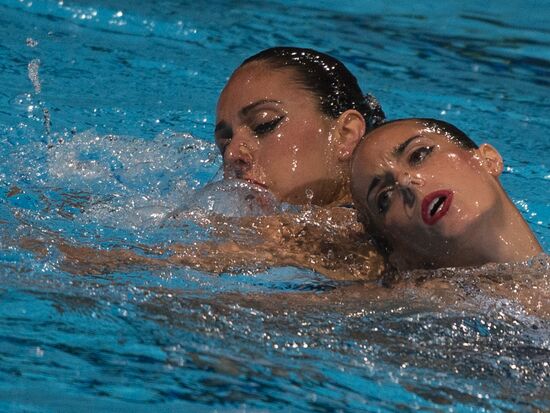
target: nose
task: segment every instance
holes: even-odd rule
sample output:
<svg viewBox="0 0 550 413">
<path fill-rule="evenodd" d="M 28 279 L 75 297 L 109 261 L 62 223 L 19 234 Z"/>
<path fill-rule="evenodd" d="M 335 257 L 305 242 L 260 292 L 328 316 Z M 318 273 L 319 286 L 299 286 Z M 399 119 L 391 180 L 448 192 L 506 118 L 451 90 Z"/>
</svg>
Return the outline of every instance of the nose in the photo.
<svg viewBox="0 0 550 413">
<path fill-rule="evenodd" d="M 224 161 L 224 178 L 243 178 L 253 165 L 253 152 L 251 142 L 250 142 L 240 134 L 236 133 L 231 140 L 231 141 L 225 149 L 223 163 Z"/>
<path fill-rule="evenodd" d="M 412 185 L 420 186 L 424 186 L 424 180 L 421 176 L 417 175 L 412 175 L 406 171 L 399 175 L 397 179 L 397 183 L 400 189 L 402 196 L 404 204 L 408 207 L 408 213 L 412 215 L 412 210 L 415 204 L 415 194 L 412 189 Z"/>
<path fill-rule="evenodd" d="M 397 183 L 400 187 L 407 188 L 413 185 L 419 186 L 423 186 L 425 182 L 423 178 L 419 175 L 411 175 L 409 172 L 405 171 L 398 176 Z"/>
</svg>

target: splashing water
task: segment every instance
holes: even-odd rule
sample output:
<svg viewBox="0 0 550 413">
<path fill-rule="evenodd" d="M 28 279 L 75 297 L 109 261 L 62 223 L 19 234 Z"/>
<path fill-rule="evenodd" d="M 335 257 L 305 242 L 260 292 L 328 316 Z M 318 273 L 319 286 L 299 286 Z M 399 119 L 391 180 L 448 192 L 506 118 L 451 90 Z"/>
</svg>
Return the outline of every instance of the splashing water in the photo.
<svg viewBox="0 0 550 413">
<path fill-rule="evenodd" d="M 201 219 L 215 213 L 233 217 L 295 210 L 276 204 L 267 191 L 239 181 L 212 182 L 222 163 L 212 139 L 215 101 L 226 79 L 244 57 L 274 44 L 297 44 L 316 47 L 344 60 L 393 117 L 444 117 L 500 148 L 510 166 L 503 181 L 547 249 L 550 210 L 547 197 L 549 134 L 546 101 L 548 82 L 548 39 L 545 21 L 538 22 L 534 4 L 504 3 L 493 9 L 485 4 L 416 3 L 344 4 L 277 1 L 238 9 L 219 0 L 205 4 L 166 1 L 117 4 L 113 9 L 104 2 L 73 4 L 58 1 L 0 2 L 2 87 L 0 101 L 0 255 L 0 411 L 125 411 L 411 411 L 547 411 L 550 407 L 550 324 L 542 309 L 528 308 L 530 301 L 548 291 L 549 266 L 547 255 L 523 264 L 409 273 L 391 290 L 374 283 L 337 282 L 312 271 L 290 266 L 245 268 L 237 273 L 212 274 L 189 266 L 143 264 L 123 268 L 104 266 L 100 273 L 71 274 L 64 264 L 61 242 L 91 248 L 97 254 L 128 251 L 145 258 L 165 259 L 169 255 L 154 248 L 180 243 L 190 245 L 212 241 L 212 228 L 202 226 Z M 319 227 L 306 213 L 299 218 Z M 546 5 L 536 4 L 543 17 Z"/>
<path fill-rule="evenodd" d="M 39 94 L 40 92 L 41 94 L 41 85 L 38 72 L 41 63 L 40 59 L 33 59 L 28 65 L 28 76 L 32 83 L 34 88 L 35 93 Z"/>
</svg>

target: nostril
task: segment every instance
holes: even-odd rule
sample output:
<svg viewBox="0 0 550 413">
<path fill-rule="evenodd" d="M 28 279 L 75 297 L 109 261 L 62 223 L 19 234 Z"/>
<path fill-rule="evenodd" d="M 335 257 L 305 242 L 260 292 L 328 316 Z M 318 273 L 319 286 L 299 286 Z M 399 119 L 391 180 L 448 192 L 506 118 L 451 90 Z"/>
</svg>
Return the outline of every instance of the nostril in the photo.
<svg viewBox="0 0 550 413">
<path fill-rule="evenodd" d="M 422 177 L 418 176 L 413 176 L 411 179 L 411 183 L 412 183 L 418 186 L 423 186 L 425 182 L 425 181 Z"/>
<path fill-rule="evenodd" d="M 252 167 L 252 158 L 249 156 L 244 156 L 239 152 L 237 153 L 228 153 L 224 158 L 224 174 L 225 178 L 235 178 L 242 179 L 245 175 Z"/>
<path fill-rule="evenodd" d="M 400 186 L 404 187 L 408 187 L 412 184 L 419 186 L 423 186 L 425 182 L 423 178 L 417 175 L 412 175 L 408 172 L 403 172 L 405 173 L 402 173 L 397 182 Z"/>
<path fill-rule="evenodd" d="M 411 183 L 411 176 L 409 172 L 404 172 L 401 177 L 400 184 L 403 186 L 409 186 Z"/>
<path fill-rule="evenodd" d="M 241 160 L 236 160 L 238 161 L 233 162 L 230 167 L 231 171 L 231 176 L 235 178 L 242 179 L 246 172 L 250 169 L 249 165 Z"/>
</svg>

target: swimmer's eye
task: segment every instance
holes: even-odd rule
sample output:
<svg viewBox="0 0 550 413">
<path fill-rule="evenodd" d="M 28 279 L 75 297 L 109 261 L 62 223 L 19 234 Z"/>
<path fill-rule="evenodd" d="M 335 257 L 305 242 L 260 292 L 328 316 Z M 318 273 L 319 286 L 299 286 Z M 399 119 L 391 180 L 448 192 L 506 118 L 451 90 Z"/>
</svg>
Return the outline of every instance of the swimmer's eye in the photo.
<svg viewBox="0 0 550 413">
<path fill-rule="evenodd" d="M 275 130 L 275 129 L 284 118 L 284 116 L 280 116 L 272 120 L 258 125 L 252 128 L 253 132 L 257 135 L 263 135 L 271 132 Z"/>
<path fill-rule="evenodd" d="M 435 146 L 429 146 L 427 147 L 422 147 L 417 149 L 413 151 L 409 157 L 409 164 L 413 166 L 419 164 L 424 161 L 425 158 L 433 151 L 434 147 Z"/>
<path fill-rule="evenodd" d="M 377 206 L 379 214 L 385 214 L 388 210 L 391 204 L 391 200 L 393 196 L 393 187 L 391 187 L 384 190 L 378 194 L 376 201 Z"/>
</svg>

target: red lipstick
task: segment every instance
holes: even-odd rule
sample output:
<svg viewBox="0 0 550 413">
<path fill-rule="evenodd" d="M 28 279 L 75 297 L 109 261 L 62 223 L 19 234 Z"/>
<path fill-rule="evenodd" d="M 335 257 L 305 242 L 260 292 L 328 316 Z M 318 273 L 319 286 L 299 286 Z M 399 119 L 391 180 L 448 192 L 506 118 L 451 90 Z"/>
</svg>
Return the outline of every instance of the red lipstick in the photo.
<svg viewBox="0 0 550 413">
<path fill-rule="evenodd" d="M 423 221 L 428 225 L 433 225 L 443 217 L 448 211 L 452 203 L 453 192 L 449 190 L 438 190 L 427 195 L 422 201 L 421 212 Z"/>
</svg>

